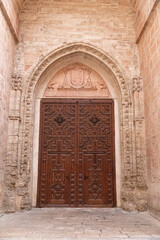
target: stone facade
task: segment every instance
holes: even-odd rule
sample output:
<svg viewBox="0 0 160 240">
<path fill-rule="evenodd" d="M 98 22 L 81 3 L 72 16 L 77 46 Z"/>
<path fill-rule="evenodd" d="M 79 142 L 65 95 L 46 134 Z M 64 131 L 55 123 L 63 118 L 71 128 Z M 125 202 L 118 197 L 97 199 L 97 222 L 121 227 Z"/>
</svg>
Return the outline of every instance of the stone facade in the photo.
<svg viewBox="0 0 160 240">
<path fill-rule="evenodd" d="M 116 128 L 117 150 L 117 160 L 119 164 L 117 168 L 117 175 L 120 180 L 119 191 L 118 197 L 120 202 L 117 204 L 127 210 L 137 210 L 141 211 L 147 209 L 147 169 L 145 147 L 144 106 L 144 98 L 143 93 L 145 83 L 140 75 L 140 71 L 139 56 L 136 41 L 140 35 L 140 30 L 135 31 L 135 15 L 130 0 L 97 0 L 93 1 L 87 0 L 58 1 L 48 0 L 26 0 L 19 18 L 20 27 L 19 40 L 16 48 L 14 73 L 12 75 L 10 95 L 10 100 L 8 142 L 8 153 L 6 161 L 6 175 L 3 199 L 3 209 L 9 212 L 13 212 L 19 209 L 29 209 L 35 204 L 36 192 L 33 188 L 36 188 L 37 166 L 38 162 L 33 163 L 37 157 L 37 151 L 35 145 L 38 146 L 38 138 L 37 129 L 39 119 L 38 110 L 38 102 L 44 95 L 45 89 L 53 90 L 53 79 L 56 74 L 61 74 L 67 66 L 74 66 L 78 63 L 81 67 L 85 65 L 94 70 L 105 80 L 104 87 L 108 92 L 108 96 L 112 96 L 117 107 L 115 114 Z M 53 91 L 51 95 L 56 96 L 55 92 Z"/>
<path fill-rule="evenodd" d="M 156 0 L 148 0 L 150 1 L 142 0 L 131 0 L 132 4 L 136 14 L 135 28 L 136 34 L 136 39 L 139 39 L 142 33 L 146 23 L 155 3 L 156 3 Z"/>
<path fill-rule="evenodd" d="M 160 102 L 160 67 L 160 1 L 153 0 L 151 1 L 139 1 L 144 3 L 141 13 L 138 17 L 139 21 L 143 25 L 142 34 L 137 40 L 140 56 L 140 65 L 141 75 L 143 79 L 144 91 L 144 96 L 146 135 L 146 141 L 148 172 L 148 184 L 149 188 L 148 193 L 148 200 L 149 208 L 156 217 L 160 218 L 160 149 L 159 145 L 160 139 L 160 123 L 159 125 L 160 110 L 159 106 Z M 138 1 L 134 1 L 136 8 L 137 14 L 140 6 Z"/>
<path fill-rule="evenodd" d="M 1 55 L 0 60 L 0 117 L 0 170 L 0 208 L 1 210 L 3 188 L 4 178 L 5 164 L 7 156 L 8 126 L 9 104 L 10 89 L 11 81 L 11 77 L 13 70 L 13 63 L 15 51 L 15 39 L 13 35 L 9 26 L 9 22 L 7 21 L 10 17 L 7 18 L 5 14 L 3 2 L 0 1 L 0 51 Z"/>
<path fill-rule="evenodd" d="M 140 179 L 145 179 L 145 166 L 142 168 L 145 161 L 144 154 L 140 153 L 141 157 L 136 159 L 136 153 L 135 138 L 141 137 L 140 144 L 144 142 L 143 133 L 137 128 L 139 132 L 136 134 L 133 122 L 133 98 L 131 93 L 132 89 L 133 78 L 139 74 L 138 63 L 137 48 L 134 43 L 135 35 L 133 21 L 134 17 L 128 0 L 125 4 L 118 0 L 114 2 L 108 1 L 100 5 L 96 2 L 73 1 L 69 3 L 65 1 L 59 2 L 45 1 L 27 1 L 20 18 L 21 23 L 20 40 L 17 50 L 17 67 L 15 67 L 15 75 L 21 80 L 22 88 L 26 90 L 19 93 L 17 97 L 12 99 L 12 102 L 16 102 L 21 99 L 21 110 L 19 116 L 14 109 L 10 108 L 14 116 L 10 121 L 10 127 L 14 124 L 19 131 L 19 135 L 15 136 L 10 136 L 11 142 L 9 146 L 8 165 L 6 172 L 8 176 L 11 171 L 15 173 L 14 176 L 8 178 L 6 182 L 7 187 L 5 192 L 4 203 L 8 211 L 13 211 L 17 208 L 31 208 L 31 196 L 30 191 L 32 184 L 31 177 L 33 136 L 32 138 L 33 124 L 34 92 L 41 76 L 46 72 L 49 67 L 62 59 L 76 54 L 79 59 L 78 52 L 83 53 L 84 57 L 81 61 L 84 65 L 88 55 L 96 60 L 113 74 L 116 80 L 119 93 L 118 97 L 121 123 L 120 140 L 122 159 L 121 165 L 123 170 L 122 178 L 121 201 L 120 205 L 129 210 L 141 209 L 146 209 L 146 198 L 145 196 L 146 184 L 144 180 L 142 189 L 138 186 L 136 178 L 137 174 L 136 170 L 138 161 L 141 161 L 141 167 L 143 171 L 139 171 Z M 126 29 L 124 17 L 124 11 L 125 9 L 128 25 Z M 15 188 L 7 188 L 14 182 Z M 143 126 L 143 119 L 140 119 L 141 123 Z M 105 17 L 100 18 L 101 14 Z M 118 14 L 119 19 L 115 18 Z M 12 96 L 16 96 L 15 92 Z M 95 13 L 95 6 L 97 10 Z M 69 25 L 73 22 L 72 26 Z M 19 157 L 17 162 L 17 156 Z"/>
</svg>

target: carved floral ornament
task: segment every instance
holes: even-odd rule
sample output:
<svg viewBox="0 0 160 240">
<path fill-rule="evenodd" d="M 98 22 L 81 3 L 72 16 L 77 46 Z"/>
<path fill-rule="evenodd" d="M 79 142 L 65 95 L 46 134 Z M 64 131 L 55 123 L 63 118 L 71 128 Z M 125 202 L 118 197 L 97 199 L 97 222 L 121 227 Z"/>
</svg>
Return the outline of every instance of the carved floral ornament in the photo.
<svg viewBox="0 0 160 240">
<path fill-rule="evenodd" d="M 44 97 L 66 96 L 64 97 L 71 96 L 76 96 L 80 97 L 87 96 L 96 96 L 100 97 L 102 96 L 107 97 L 111 97 L 110 93 L 106 84 L 104 81 L 95 71 L 88 67 L 80 63 L 75 63 L 68 66 L 57 73 L 52 79 L 45 90 Z"/>
</svg>

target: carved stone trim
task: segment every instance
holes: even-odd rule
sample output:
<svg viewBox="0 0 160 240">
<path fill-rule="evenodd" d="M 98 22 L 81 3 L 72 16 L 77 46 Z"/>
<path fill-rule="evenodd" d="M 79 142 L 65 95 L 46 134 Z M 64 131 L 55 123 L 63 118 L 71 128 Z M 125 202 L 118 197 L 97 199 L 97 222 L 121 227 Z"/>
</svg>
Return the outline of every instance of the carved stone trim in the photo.
<svg viewBox="0 0 160 240">
<path fill-rule="evenodd" d="M 12 120 L 16 120 L 21 121 L 21 117 L 19 116 L 9 116 L 9 119 Z"/>
<path fill-rule="evenodd" d="M 134 92 L 138 92 L 142 91 L 142 78 L 140 77 L 135 77 L 137 78 L 133 78 L 133 87 L 132 91 Z"/>
<path fill-rule="evenodd" d="M 12 89 L 16 91 L 19 90 L 21 91 L 22 89 L 22 81 L 21 77 L 14 75 L 12 77 L 11 85 Z"/>
<path fill-rule="evenodd" d="M 135 181 L 133 167 L 132 136 L 132 126 L 131 122 L 133 121 L 132 116 L 132 111 L 131 98 L 127 82 L 121 71 L 113 59 L 104 52 L 90 45 L 82 43 L 74 43 L 58 49 L 50 53 L 40 60 L 36 65 L 34 69 L 33 68 L 29 70 L 30 74 L 29 76 L 27 75 L 25 80 L 26 84 L 26 90 L 23 96 L 24 105 L 23 108 L 24 115 L 23 122 L 23 141 L 22 158 L 21 162 L 20 171 L 23 176 L 23 181 L 30 187 L 30 179 L 31 177 L 29 173 L 31 167 L 30 165 L 31 151 L 33 142 L 32 127 L 33 102 L 34 94 L 35 87 L 40 77 L 47 69 L 50 65 L 64 57 L 69 55 L 73 53 L 83 53 L 87 54 L 91 56 L 97 60 L 105 67 L 111 71 L 114 75 L 121 92 L 121 112 L 122 116 L 121 127 L 121 139 L 122 159 L 123 172 L 122 181 L 123 190 L 122 195 L 123 198 L 122 203 L 122 207 L 127 208 L 125 204 L 127 201 L 130 202 L 130 195 L 134 196 L 133 188 L 135 185 Z M 22 206 L 25 206 L 26 196 L 22 197 Z M 53 84 L 50 88 L 55 88 Z M 127 191 L 131 191 L 128 196 Z M 130 171 L 127 170 L 129 165 Z"/>
</svg>

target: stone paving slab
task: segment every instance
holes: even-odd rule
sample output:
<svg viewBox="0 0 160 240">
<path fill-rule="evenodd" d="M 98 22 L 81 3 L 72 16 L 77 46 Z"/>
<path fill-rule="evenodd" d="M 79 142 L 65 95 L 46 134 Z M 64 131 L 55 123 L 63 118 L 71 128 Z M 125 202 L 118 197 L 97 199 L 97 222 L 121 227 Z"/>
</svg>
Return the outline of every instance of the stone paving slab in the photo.
<svg viewBox="0 0 160 240">
<path fill-rule="evenodd" d="M 0 240 L 37 240 L 92 240 L 114 240 L 118 239 L 131 240 L 160 240 L 160 222 L 151 216 L 147 212 L 143 213 L 136 213 L 124 212 L 123 210 L 116 208 L 52 208 L 38 209 L 39 208 L 26 212 L 19 212 L 12 214 L 0 216 Z"/>
<path fill-rule="evenodd" d="M 57 237 L 52 238 L 46 237 L 48 238 L 39 237 L 35 238 L 29 237 L 31 238 L 24 238 L 22 237 L 18 238 L 20 237 L 16 238 L 10 238 L 6 237 L 8 238 L 3 237 L 5 238 L 0 238 L 0 240 L 33 240 L 31 239 L 36 240 L 58 240 L 56 239 L 61 240 L 74 240 L 75 238 L 64 238 L 66 237 L 60 238 L 55 238 Z M 151 237 L 152 238 L 137 237 L 139 238 L 120 238 L 122 237 L 114 238 L 110 238 L 107 237 L 103 238 L 97 238 L 97 240 L 100 240 L 98 239 L 103 240 L 160 240 L 160 238 L 159 237 L 155 238 Z M 90 240 L 94 238 L 77 238 L 75 239 L 81 240 L 79 239 L 86 240 Z"/>
<path fill-rule="evenodd" d="M 21 237 L 23 238 L 19 237 L 21 238 L 0 238 L 0 240 L 32 240 L 30 239 L 37 240 L 58 240 L 56 239 L 61 240 L 74 240 L 74 238 L 68 238 L 62 237 L 64 238 L 42 238 L 44 237 L 32 238 L 33 237 L 29 238 L 25 238 Z M 101 240 L 160 240 L 160 238 L 159 237 L 155 238 L 151 237 L 152 238 L 145 238 L 141 237 L 135 238 L 120 238 L 122 237 L 115 238 L 110 238 L 106 237 L 108 238 L 98 238 L 98 240 L 100 239 Z M 75 238 L 79 240 L 79 239 L 86 240 L 91 240 L 91 238 Z"/>
</svg>

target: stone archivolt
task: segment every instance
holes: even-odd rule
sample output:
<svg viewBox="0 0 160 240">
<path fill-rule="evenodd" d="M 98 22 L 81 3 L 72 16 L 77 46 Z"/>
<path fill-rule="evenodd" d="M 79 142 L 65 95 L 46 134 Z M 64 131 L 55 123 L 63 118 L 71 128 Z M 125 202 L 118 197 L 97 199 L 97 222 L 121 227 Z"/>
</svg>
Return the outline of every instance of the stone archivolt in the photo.
<svg viewBox="0 0 160 240">
<path fill-rule="evenodd" d="M 48 85 L 44 94 L 44 97 L 65 97 L 69 96 L 76 97 L 99 97 L 99 96 L 107 98 L 111 98 L 111 95 L 107 86 L 103 79 L 93 70 L 90 68 L 80 63 L 75 63 L 66 67 L 56 74 L 52 79 Z"/>
<path fill-rule="evenodd" d="M 135 135 L 135 131 L 133 124 L 134 101 L 135 97 L 130 94 L 128 81 L 127 81 L 122 72 L 112 58 L 100 50 L 90 45 L 82 43 L 74 43 L 53 51 L 40 60 L 35 66 L 35 68 L 30 69 L 23 78 L 23 82 L 25 83 L 24 91 L 22 93 L 22 98 L 20 101 L 15 95 L 13 100 L 21 102 L 22 103 L 18 105 L 21 110 L 21 115 L 22 119 L 21 124 L 21 134 L 16 138 L 9 137 L 9 141 L 17 147 L 13 149 L 9 149 L 10 153 L 7 160 L 8 168 L 5 175 L 10 176 L 13 166 L 16 172 L 17 179 L 15 183 L 16 187 L 12 191 L 8 190 L 13 178 L 12 176 L 6 179 L 6 187 L 4 199 L 5 205 L 11 207 L 6 211 L 13 211 L 17 208 L 26 209 L 30 209 L 32 205 L 31 200 L 31 178 L 33 155 L 32 151 L 33 143 L 33 131 L 34 93 L 40 79 L 44 72 L 46 72 L 49 67 L 54 65 L 54 63 L 68 56 L 81 53 L 91 57 L 97 61 L 104 69 L 108 69 L 116 80 L 117 88 L 119 92 L 118 101 L 120 113 L 120 121 L 119 125 L 121 126 L 120 133 L 121 164 L 122 168 L 121 187 L 121 206 L 127 210 L 133 210 L 137 209 L 142 210 L 146 209 L 146 197 L 145 184 L 137 189 L 137 192 L 135 196 L 135 191 L 137 184 L 136 174 L 137 175 L 136 159 L 134 151 L 134 146 L 133 135 Z M 55 97 L 55 86 L 56 88 L 56 94 L 59 92 L 67 92 L 71 90 L 75 92 L 86 92 L 82 90 L 87 89 L 87 97 L 89 92 L 96 92 L 105 90 L 104 96 L 110 96 L 107 87 L 103 85 L 103 80 L 96 75 L 94 82 L 92 78 L 94 71 L 86 70 L 86 66 L 76 65 L 66 70 L 59 73 L 63 77 L 61 81 L 58 85 L 54 85 L 54 77 L 50 82 L 45 95 L 49 89 Z M 138 127 L 138 133 L 136 137 L 136 141 L 144 139 L 144 133 Z M 144 152 L 139 149 L 141 153 L 141 162 L 145 162 Z M 11 162 L 14 155 L 18 162 L 12 166 Z M 139 175 L 144 178 L 146 169 L 143 168 Z M 141 199 L 140 206 L 136 198 L 136 195 Z M 77 75 L 81 76 L 78 81 L 74 81 Z M 138 104 L 135 104 L 135 108 L 142 107 Z M 99 80 L 101 85 L 101 87 L 97 87 Z M 65 77 L 67 75 L 67 82 L 64 83 Z M 71 77 L 71 72 L 74 72 L 73 77 Z M 89 78 L 84 77 L 85 73 Z M 9 124 L 12 126 L 12 119 Z M 18 146 L 20 142 L 22 146 Z M 86 79 L 91 80 L 91 82 Z"/>
</svg>

